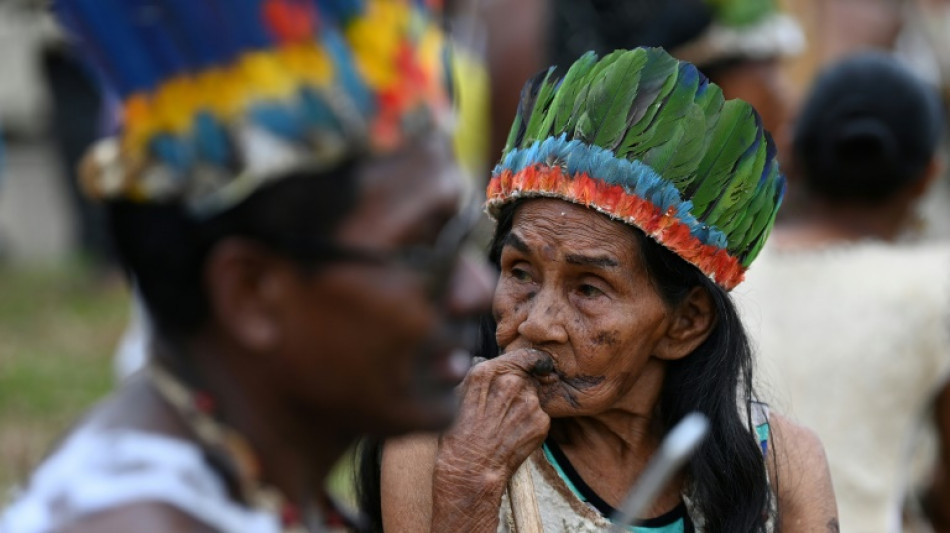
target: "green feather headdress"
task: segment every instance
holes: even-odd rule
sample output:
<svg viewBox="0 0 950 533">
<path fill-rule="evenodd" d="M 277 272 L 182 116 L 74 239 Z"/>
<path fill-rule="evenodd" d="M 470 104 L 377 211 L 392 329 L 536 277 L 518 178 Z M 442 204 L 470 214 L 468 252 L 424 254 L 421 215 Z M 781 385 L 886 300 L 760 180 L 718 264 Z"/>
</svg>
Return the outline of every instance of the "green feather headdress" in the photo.
<svg viewBox="0 0 950 533">
<path fill-rule="evenodd" d="M 693 65 L 674 59 L 662 49 L 618 50 L 599 60 L 591 51 L 575 62 L 561 81 L 554 79 L 552 69 L 527 83 L 502 159 L 495 168 L 487 190 L 487 208 L 494 217 L 503 204 L 525 197 L 555 197 L 583 205 L 635 226 L 694 265 L 728 290 L 737 285 L 767 239 L 786 186 L 777 164 L 775 146 L 754 109 L 742 100 L 725 101 L 719 88 L 707 80 Z"/>
</svg>

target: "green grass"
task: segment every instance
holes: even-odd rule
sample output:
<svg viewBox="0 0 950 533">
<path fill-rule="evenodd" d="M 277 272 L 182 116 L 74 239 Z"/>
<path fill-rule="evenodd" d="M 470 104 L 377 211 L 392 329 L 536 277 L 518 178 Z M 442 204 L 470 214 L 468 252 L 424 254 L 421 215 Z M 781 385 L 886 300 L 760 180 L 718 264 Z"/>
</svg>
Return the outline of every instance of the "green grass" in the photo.
<svg viewBox="0 0 950 533">
<path fill-rule="evenodd" d="M 113 387 L 112 354 L 129 316 L 128 294 L 121 280 L 96 278 L 78 261 L 65 261 L 59 264 L 0 265 L 0 500 L 12 485 L 22 481 L 58 438 L 81 414 Z"/>
</svg>

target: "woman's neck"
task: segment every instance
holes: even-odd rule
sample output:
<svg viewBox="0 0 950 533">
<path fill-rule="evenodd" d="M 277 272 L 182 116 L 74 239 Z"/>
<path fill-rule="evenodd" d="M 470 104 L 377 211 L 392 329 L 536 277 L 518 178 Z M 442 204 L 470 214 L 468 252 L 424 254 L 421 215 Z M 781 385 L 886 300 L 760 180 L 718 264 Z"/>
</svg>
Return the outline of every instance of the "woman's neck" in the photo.
<svg viewBox="0 0 950 533">
<path fill-rule="evenodd" d="M 660 392 L 665 374 L 665 362 L 651 359 L 626 397 L 619 402 L 614 409 L 592 416 L 553 419 L 549 436 L 556 442 L 577 472 L 598 495 L 612 506 L 619 507 L 624 497 L 656 451 L 663 437 L 664 430 L 655 415 Z M 677 482 L 667 489 L 650 510 L 649 516 L 658 516 L 670 510 L 680 502 L 681 484 Z M 613 465 L 607 469 L 603 465 Z"/>
</svg>

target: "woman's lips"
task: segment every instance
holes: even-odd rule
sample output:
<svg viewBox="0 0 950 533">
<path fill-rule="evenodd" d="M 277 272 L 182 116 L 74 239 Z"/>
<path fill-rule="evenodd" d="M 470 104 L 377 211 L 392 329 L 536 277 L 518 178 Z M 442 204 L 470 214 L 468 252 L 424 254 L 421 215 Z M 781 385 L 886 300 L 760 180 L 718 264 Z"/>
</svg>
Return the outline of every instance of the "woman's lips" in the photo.
<svg viewBox="0 0 950 533">
<path fill-rule="evenodd" d="M 540 355 L 530 371 L 531 375 L 542 385 L 551 384 L 557 381 L 558 377 L 553 359 L 549 353 L 539 350 L 534 350 Z"/>
</svg>

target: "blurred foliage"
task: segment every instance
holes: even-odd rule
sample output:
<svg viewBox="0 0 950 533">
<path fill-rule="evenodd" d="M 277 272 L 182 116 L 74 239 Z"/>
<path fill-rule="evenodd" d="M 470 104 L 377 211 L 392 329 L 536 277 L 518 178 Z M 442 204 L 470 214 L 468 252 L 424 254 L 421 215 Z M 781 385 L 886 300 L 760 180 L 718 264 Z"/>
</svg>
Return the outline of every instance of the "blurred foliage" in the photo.
<svg viewBox="0 0 950 533">
<path fill-rule="evenodd" d="M 130 313 L 128 292 L 120 277 L 93 274 L 79 261 L 65 261 L 59 264 L 24 265 L 20 264 L 0 265 L 0 503 L 14 484 L 23 482 L 30 471 L 52 447 L 58 438 L 87 409 L 113 387 L 112 355 Z"/>
</svg>

